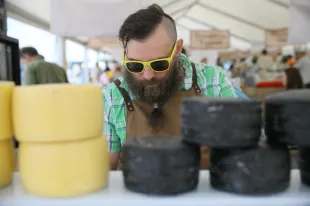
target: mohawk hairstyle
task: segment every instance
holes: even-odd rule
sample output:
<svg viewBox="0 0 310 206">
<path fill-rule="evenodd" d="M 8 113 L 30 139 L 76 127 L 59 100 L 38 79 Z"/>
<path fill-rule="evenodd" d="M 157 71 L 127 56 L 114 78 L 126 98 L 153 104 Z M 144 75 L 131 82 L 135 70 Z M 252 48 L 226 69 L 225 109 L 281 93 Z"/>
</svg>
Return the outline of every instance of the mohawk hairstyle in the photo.
<svg viewBox="0 0 310 206">
<path fill-rule="evenodd" d="M 150 36 L 160 24 L 164 25 L 167 29 L 168 34 L 174 43 L 177 39 L 177 34 L 175 22 L 172 17 L 165 13 L 160 6 L 156 4 L 153 4 L 148 7 L 144 9 L 139 10 L 127 17 L 127 18 L 124 22 L 119 31 L 119 38 L 122 44 L 125 49 L 127 48 L 127 44 L 131 39 L 138 40 L 143 40 Z"/>
</svg>

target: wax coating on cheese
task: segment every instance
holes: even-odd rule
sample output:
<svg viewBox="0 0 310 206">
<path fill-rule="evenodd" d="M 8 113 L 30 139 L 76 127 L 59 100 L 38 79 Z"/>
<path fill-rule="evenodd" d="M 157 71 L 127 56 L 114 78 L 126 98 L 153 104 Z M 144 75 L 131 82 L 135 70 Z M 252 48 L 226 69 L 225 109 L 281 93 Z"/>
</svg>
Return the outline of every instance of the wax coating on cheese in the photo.
<svg viewBox="0 0 310 206">
<path fill-rule="evenodd" d="M 282 143 L 302 147 L 310 147 L 310 140 L 309 136 L 310 132 L 310 92 L 309 88 L 304 90 L 297 90 L 287 91 L 271 95 L 265 98 L 265 129 L 268 140 L 271 144 L 277 144 Z"/>
<path fill-rule="evenodd" d="M 211 163 L 210 170 L 210 183 L 213 188 L 223 191 L 240 194 L 250 194 L 257 195 L 278 193 L 283 191 L 289 187 L 290 177 L 290 158 L 288 149 L 284 146 L 273 147 L 266 145 L 261 145 L 253 148 L 243 149 L 212 149 L 210 159 Z"/>
<path fill-rule="evenodd" d="M 26 192 L 34 195 L 46 197 L 71 197 L 83 195 L 103 189 L 106 185 L 108 181 L 109 165 L 109 154 L 107 148 L 107 142 L 105 137 L 99 137 L 90 139 L 72 142 L 60 143 L 35 143 L 25 143 L 21 142 L 19 152 L 19 167 L 22 184 Z"/>
<path fill-rule="evenodd" d="M 310 186 L 310 148 L 308 147 L 304 148 L 299 148 L 299 166 L 301 178 L 302 183 L 308 186 Z"/>
<path fill-rule="evenodd" d="M 95 85 L 80 85 L 58 84 L 53 84 L 51 85 L 27 86 L 21 87 L 17 87 L 13 96 L 13 113 L 16 138 L 20 141 L 27 142 L 54 142 L 75 140 L 84 139 L 91 137 L 101 136 L 103 129 L 103 105 L 102 92 L 100 87 Z"/>
<path fill-rule="evenodd" d="M 199 147 L 182 142 L 182 138 L 173 136 L 150 136 L 148 137 L 129 138 L 124 145 L 122 151 L 124 160 L 123 171 L 125 186 L 128 189 L 135 192 L 147 194 L 170 195 L 174 195 L 192 191 L 197 187 L 199 174 L 200 162 L 200 152 Z"/>
<path fill-rule="evenodd" d="M 9 139 L 13 136 L 12 115 L 12 97 L 15 85 L 14 82 L 4 81 L 0 81 L 0 141 Z"/>
<path fill-rule="evenodd" d="M 191 97 L 183 100 L 181 108 L 181 126 L 182 136 L 184 137 L 184 141 L 206 146 L 220 148 L 229 148 L 250 147 L 254 146 L 258 143 L 261 132 L 261 103 L 255 100 L 228 98 Z"/>
<path fill-rule="evenodd" d="M 6 140 L 0 141 L 0 189 L 10 184 L 11 183 L 14 170 L 14 158 L 13 143 L 12 139 L 10 139 Z"/>
</svg>

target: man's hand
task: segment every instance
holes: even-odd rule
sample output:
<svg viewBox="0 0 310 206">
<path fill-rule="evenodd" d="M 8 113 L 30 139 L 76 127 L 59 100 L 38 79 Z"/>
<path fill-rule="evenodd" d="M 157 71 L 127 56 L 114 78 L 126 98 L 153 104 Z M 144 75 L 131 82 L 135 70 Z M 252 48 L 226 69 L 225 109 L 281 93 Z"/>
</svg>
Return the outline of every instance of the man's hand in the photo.
<svg viewBox="0 0 310 206">
<path fill-rule="evenodd" d="M 111 170 L 117 170 L 118 165 L 120 156 L 120 152 L 110 152 L 110 166 Z"/>
</svg>

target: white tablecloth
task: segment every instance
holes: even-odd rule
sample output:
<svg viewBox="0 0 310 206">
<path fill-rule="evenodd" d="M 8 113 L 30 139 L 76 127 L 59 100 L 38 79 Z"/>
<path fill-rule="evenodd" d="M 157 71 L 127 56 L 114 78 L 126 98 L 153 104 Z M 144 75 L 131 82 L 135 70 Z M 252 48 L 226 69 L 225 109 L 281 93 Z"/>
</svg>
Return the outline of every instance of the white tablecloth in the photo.
<svg viewBox="0 0 310 206">
<path fill-rule="evenodd" d="M 18 172 L 14 176 L 14 180 L 12 184 L 6 188 L 0 190 L 0 206 L 83 206 L 136 206 L 170 206 L 174 205 L 179 206 L 205 206 L 210 205 L 214 206 L 227 205 L 268 206 L 275 205 L 284 206 L 282 205 L 303 206 L 310 206 L 310 188 L 301 184 L 299 172 L 298 170 L 292 170 L 290 188 L 286 191 L 279 194 L 268 196 L 245 196 L 226 193 L 217 191 L 211 188 L 209 184 L 209 175 L 208 171 L 202 171 L 200 174 L 200 181 L 198 189 L 193 192 L 177 196 L 164 197 L 160 196 L 148 196 L 131 192 L 124 188 L 122 173 L 119 171 L 110 173 L 110 178 L 109 185 L 104 189 L 96 193 L 74 198 L 64 199 L 49 199 L 36 197 L 25 193 L 22 189 Z"/>
</svg>

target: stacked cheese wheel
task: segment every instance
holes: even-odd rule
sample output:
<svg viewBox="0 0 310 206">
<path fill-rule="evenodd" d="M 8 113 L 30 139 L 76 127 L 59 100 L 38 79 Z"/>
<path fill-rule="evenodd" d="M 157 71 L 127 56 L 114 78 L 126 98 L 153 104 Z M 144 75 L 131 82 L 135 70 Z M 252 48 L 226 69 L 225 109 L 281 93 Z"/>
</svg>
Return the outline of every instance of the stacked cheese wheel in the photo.
<svg viewBox="0 0 310 206">
<path fill-rule="evenodd" d="M 16 87 L 13 97 L 13 115 L 15 134 L 20 143 L 19 154 L 19 167 L 22 183 L 25 190 L 31 194 L 48 197 L 69 197 L 81 195 L 96 191 L 102 189 L 107 184 L 109 164 L 106 139 L 101 136 L 103 125 L 103 107 L 102 96 L 100 87 L 93 85 L 80 85 L 57 84 L 53 85 L 47 85 L 20 87 Z"/>
<path fill-rule="evenodd" d="M 181 120 L 182 133 L 185 141 L 191 143 L 202 146 L 208 146 L 211 150 L 210 181 L 213 188 L 224 191 L 241 194 L 268 194 L 283 191 L 289 186 L 290 170 L 290 161 L 287 147 L 281 145 L 259 144 L 261 133 L 261 103 L 255 100 L 228 98 L 214 98 L 198 97 L 184 100 L 182 105 Z"/>
<path fill-rule="evenodd" d="M 166 135 L 168 136 L 150 136 L 131 138 L 127 140 L 123 147 L 122 153 L 124 158 L 123 173 L 125 185 L 126 188 L 132 191 L 147 194 L 174 195 L 195 190 L 198 184 L 199 174 L 199 159 L 200 154 L 197 146 L 184 143 L 181 137 Z"/>
<path fill-rule="evenodd" d="M 12 120 L 11 109 L 12 96 L 13 92 L 15 86 L 13 82 L 6 82 L 0 81 L 0 189 L 6 186 L 11 183 L 14 167 L 14 159 L 13 144 L 12 140 L 13 132 Z"/>
<path fill-rule="evenodd" d="M 266 115 L 266 134 L 269 140 L 273 144 L 281 144 L 293 146 L 297 146 L 299 150 L 300 160 L 300 167 L 301 179 L 303 183 L 310 186 L 310 160 L 309 156 L 310 152 L 310 140 L 309 136 L 310 132 L 310 90 L 306 89 L 304 90 L 295 90 L 283 92 L 267 97 L 265 101 Z"/>
</svg>

